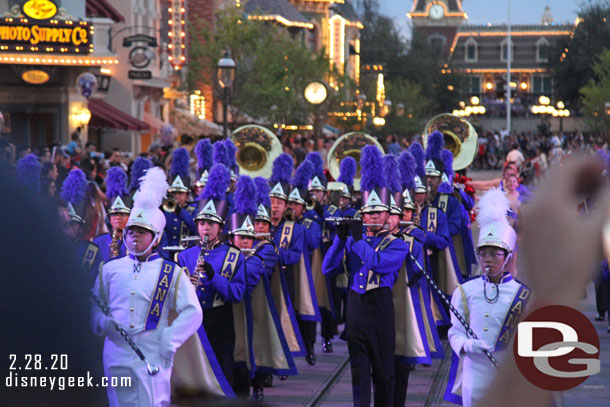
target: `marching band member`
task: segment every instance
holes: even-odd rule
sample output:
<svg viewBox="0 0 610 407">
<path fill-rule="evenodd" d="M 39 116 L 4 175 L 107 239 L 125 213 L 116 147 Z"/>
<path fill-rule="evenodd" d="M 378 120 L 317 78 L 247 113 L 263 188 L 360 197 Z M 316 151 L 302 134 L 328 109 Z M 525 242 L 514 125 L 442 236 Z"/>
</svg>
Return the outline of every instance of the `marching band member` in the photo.
<svg viewBox="0 0 610 407">
<path fill-rule="evenodd" d="M 272 284 L 274 288 L 274 298 L 277 304 L 281 303 L 283 295 L 285 306 L 292 309 L 295 314 L 301 304 L 296 303 L 297 299 L 294 291 L 295 287 L 295 273 L 300 271 L 300 266 L 305 238 L 302 226 L 293 220 L 294 214 L 286 208 L 290 187 L 289 182 L 294 166 L 293 160 L 290 155 L 283 153 L 274 160 L 270 182 L 270 191 L 271 211 L 270 215 L 271 225 L 270 233 L 273 241 L 278 250 L 280 262 L 279 279 L 273 278 Z M 299 347 L 295 350 L 296 344 L 290 345 L 294 356 L 308 355 L 298 324 L 294 329 L 296 337 L 300 339 Z M 288 338 L 289 334 L 285 331 L 288 327 L 284 326 L 284 331 Z M 280 282 L 282 290 L 277 289 Z"/>
<path fill-rule="evenodd" d="M 256 373 L 253 382 L 255 394 L 255 398 L 259 395 L 260 383 L 262 379 L 265 387 L 271 387 L 273 382 L 272 374 L 276 374 L 285 379 L 288 375 L 296 375 L 297 371 L 292 357 L 305 355 L 305 348 L 287 286 L 285 274 L 281 269 L 279 250 L 274 242 L 270 233 L 271 227 L 271 211 L 270 189 L 268 181 L 262 177 L 256 177 L 254 181 L 256 188 L 256 202 L 258 206 L 255 218 L 255 231 L 257 241 L 255 245 L 257 255 L 261 256 L 266 271 L 263 279 L 270 309 L 273 303 L 277 312 L 279 324 L 277 327 L 279 336 L 284 338 L 287 346 L 282 348 L 285 356 L 286 365 L 267 367 Z"/>
<path fill-rule="evenodd" d="M 163 241 L 163 246 L 179 246 L 183 238 L 189 236 L 196 235 L 197 229 L 193 216 L 197 205 L 189 203 L 190 199 L 189 154 L 186 148 L 179 148 L 173 151 L 170 172 L 171 185 L 168 192 L 175 201 L 175 206 L 169 210 L 164 210 L 166 221 L 165 234 L 166 238 Z"/>
<path fill-rule="evenodd" d="M 127 251 L 123 235 L 130 214 L 132 202 L 131 197 L 127 189 L 127 173 L 119 166 L 108 168 L 106 179 L 106 195 L 110 204 L 108 210 L 109 222 L 111 226 L 111 232 L 97 236 L 92 242 L 99 247 L 101 257 L 103 262 L 107 262 L 112 259 L 125 256 Z"/>
<path fill-rule="evenodd" d="M 518 320 L 525 308 L 530 296 L 530 290 L 524 285 L 512 278 L 509 268 L 513 249 L 518 237 L 505 216 L 509 208 L 509 202 L 501 190 L 489 190 L 479 201 L 479 213 L 477 217 L 480 227 L 479 239 L 477 245 L 477 254 L 483 274 L 468 281 L 457 288 L 453 294 L 451 302 L 459 314 L 463 316 L 479 339 L 471 337 L 455 315 L 451 315 L 452 326 L 449 331 L 449 340 L 454 353 L 445 399 L 467 407 L 481 405 L 483 394 L 493 380 L 498 371 L 486 355 L 485 351 L 494 352 L 498 361 L 505 352 L 518 324 L 511 324 L 506 321 Z"/>
<path fill-rule="evenodd" d="M 304 216 L 306 205 L 310 198 L 308 188 L 313 170 L 313 164 L 308 160 L 304 160 L 297 169 L 293 178 L 287 205 L 289 211 L 293 214 L 296 224 L 301 226 L 304 236 L 301 261 L 293 267 L 293 275 L 294 281 L 290 283 L 290 277 L 291 273 L 287 273 L 289 284 L 294 284 L 294 297 L 293 302 L 307 353 L 306 360 L 311 366 L 316 363 L 314 348 L 316 333 L 316 322 L 321 321 L 320 308 L 318 302 L 318 295 L 320 295 L 326 309 L 331 309 L 326 280 L 321 271 L 322 255 L 320 247 L 322 242 L 320 226 L 317 222 Z"/>
<path fill-rule="evenodd" d="M 92 284 L 99 269 L 102 259 L 99 252 L 99 247 L 95 244 L 85 239 L 87 204 L 87 189 L 88 187 L 86 177 L 82 170 L 75 168 L 67 176 L 62 186 L 61 198 L 68 203 L 67 207 L 70 220 L 69 238 L 74 242 L 77 257 L 84 270 L 90 274 Z"/>
<path fill-rule="evenodd" d="M 304 216 L 315 221 L 323 228 L 324 220 L 324 213 L 326 197 L 327 178 L 324 172 L 324 164 L 320 153 L 315 151 L 309 153 L 306 157 L 306 161 L 310 161 L 313 166 L 313 173 L 309 187 L 310 196 L 314 203 L 314 207 L 305 212 Z"/>
<path fill-rule="evenodd" d="M 363 203 L 362 210 L 364 223 L 368 224 L 366 233 L 363 233 L 363 224 L 358 221 L 338 223 L 337 234 L 324 260 L 323 271 L 326 275 L 343 271 L 341 265 L 345 260 L 350 271 L 346 331 L 352 376 L 353 401 L 355 406 L 370 406 L 371 394 L 371 375 L 373 379 L 375 406 L 393 406 L 395 333 L 392 288 L 404 259 L 407 248 L 403 241 L 388 233 L 386 228 L 390 203 L 389 191 L 386 187 L 382 171 L 382 156 L 376 146 L 367 146 L 362 150 L 361 161 L 362 172 L 361 185 Z M 346 236 L 351 229 L 352 237 Z"/>
<path fill-rule="evenodd" d="M 234 322 L 233 305 L 242 301 L 246 287 L 246 280 L 243 254 L 231 244 L 221 243 L 220 234 L 228 212 L 228 204 L 226 200 L 226 194 L 230 181 L 229 171 L 223 164 L 215 164 L 210 171 L 207 183 L 202 193 L 195 219 L 203 247 L 194 246 L 181 252 L 178 256 L 180 266 L 188 268 L 192 281 L 196 286 L 197 295 L 203 311 L 203 326 L 207 337 L 227 381 L 232 384 L 234 369 L 235 326 Z M 202 343 L 205 349 L 207 344 Z"/>
<path fill-rule="evenodd" d="M 195 197 L 199 197 L 207 181 L 208 175 L 213 163 L 213 147 L 209 139 L 203 139 L 198 141 L 197 145 L 195 147 L 195 153 L 197 157 L 198 167 L 198 178 L 193 187 L 193 194 Z"/>
<path fill-rule="evenodd" d="M 166 193 L 168 186 L 164 172 L 154 167 L 144 177 L 127 224 L 125 239 L 130 255 L 107 262 L 100 271 L 92 293 L 109 308 L 109 316 L 105 314 L 94 304 L 92 324 L 95 334 L 106 336 L 103 357 L 105 376 L 110 377 L 131 377 L 131 387 L 106 387 L 110 406 L 167 406 L 170 402 L 170 380 L 174 355 L 177 349 L 200 325 L 202 314 L 194 291 L 187 278 L 175 263 L 162 259 L 156 250 L 165 226 L 164 213 L 158 209 Z M 124 338 L 118 334 L 115 323 L 126 331 L 147 358 L 148 362 L 160 367 L 157 375 L 150 375 L 145 364 L 139 360 Z M 170 312 L 177 314 L 170 324 L 169 318 Z"/>
<path fill-rule="evenodd" d="M 462 225 L 462 215 L 459 203 L 453 196 L 446 194 L 441 194 L 438 189 L 441 183 L 445 168 L 445 164 L 442 157 L 442 152 L 444 144 L 444 136 L 438 131 L 434 131 L 428 138 L 428 144 L 426 150 L 426 182 L 429 189 L 427 199 L 430 205 L 439 209 L 446 215 L 448 223 L 450 238 L 449 246 L 450 258 L 448 257 L 446 262 L 442 257 L 439 266 L 443 273 L 449 276 L 447 291 L 452 293 L 456 286 L 461 280 L 461 271 L 457 253 L 453 243 L 454 239 L 460 239 L 460 249 L 461 247 L 461 238 L 460 233 Z"/>
</svg>

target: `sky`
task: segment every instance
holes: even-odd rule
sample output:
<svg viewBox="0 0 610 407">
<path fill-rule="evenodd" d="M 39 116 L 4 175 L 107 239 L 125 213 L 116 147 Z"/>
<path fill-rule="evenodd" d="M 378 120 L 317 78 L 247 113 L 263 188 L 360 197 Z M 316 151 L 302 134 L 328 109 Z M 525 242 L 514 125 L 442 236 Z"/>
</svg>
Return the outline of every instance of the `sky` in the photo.
<svg viewBox="0 0 610 407">
<path fill-rule="evenodd" d="M 556 23 L 574 23 L 579 7 L 580 0 L 511 0 L 511 24 L 540 24 L 540 20 L 547 3 L 550 7 Z M 490 23 L 494 25 L 505 24 L 508 19 L 508 0 L 463 0 L 463 9 L 468 15 L 468 24 L 486 24 Z M 410 38 L 410 21 L 405 14 L 412 9 L 413 0 L 378 0 L 381 6 L 381 14 L 393 18 L 397 26 L 406 37 Z"/>
</svg>

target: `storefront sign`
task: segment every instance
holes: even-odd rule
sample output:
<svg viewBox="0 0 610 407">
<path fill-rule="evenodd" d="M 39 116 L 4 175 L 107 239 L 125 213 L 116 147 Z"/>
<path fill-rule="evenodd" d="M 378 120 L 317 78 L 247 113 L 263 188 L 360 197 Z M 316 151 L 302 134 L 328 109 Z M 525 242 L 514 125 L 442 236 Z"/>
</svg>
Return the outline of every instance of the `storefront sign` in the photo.
<svg viewBox="0 0 610 407">
<path fill-rule="evenodd" d="M 78 54 L 88 54 L 92 52 L 93 45 L 92 40 L 92 33 L 93 27 L 84 21 L 71 21 L 53 20 L 43 23 L 32 23 L 24 19 L 6 18 L 0 24 L 0 51 L 20 52 L 31 53 Z"/>
<path fill-rule="evenodd" d="M 48 0 L 29 0 L 24 4 L 22 9 L 24 14 L 29 17 L 35 19 L 39 20 L 43 20 L 51 18 L 57 13 L 57 6 L 52 2 Z"/>
<path fill-rule="evenodd" d="M 22 73 L 22 79 L 26 82 L 31 84 L 38 85 L 46 83 L 50 78 L 49 74 L 47 72 L 40 70 L 29 70 Z"/>
<path fill-rule="evenodd" d="M 131 36 L 130 36 L 123 39 L 123 46 L 126 47 L 130 47 L 136 42 L 141 42 L 145 43 L 149 46 L 152 47 L 156 47 L 158 46 L 157 41 L 158 40 L 154 37 L 142 34 L 136 34 Z"/>
<path fill-rule="evenodd" d="M 141 71 L 132 70 L 128 71 L 128 78 L 134 80 L 144 80 L 151 79 L 152 77 L 152 72 L 150 71 Z"/>
</svg>

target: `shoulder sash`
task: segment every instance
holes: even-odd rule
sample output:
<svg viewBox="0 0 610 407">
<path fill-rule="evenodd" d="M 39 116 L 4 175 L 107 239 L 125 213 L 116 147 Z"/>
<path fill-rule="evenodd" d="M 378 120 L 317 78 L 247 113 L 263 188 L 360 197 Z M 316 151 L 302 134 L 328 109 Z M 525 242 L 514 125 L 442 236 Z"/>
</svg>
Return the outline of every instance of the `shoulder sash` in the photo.
<svg viewBox="0 0 610 407">
<path fill-rule="evenodd" d="M 167 261 L 163 261 L 159 275 L 158 281 L 153 293 L 145 326 L 145 331 L 156 329 L 165 303 L 168 297 L 168 293 L 176 266 L 174 263 Z"/>
</svg>

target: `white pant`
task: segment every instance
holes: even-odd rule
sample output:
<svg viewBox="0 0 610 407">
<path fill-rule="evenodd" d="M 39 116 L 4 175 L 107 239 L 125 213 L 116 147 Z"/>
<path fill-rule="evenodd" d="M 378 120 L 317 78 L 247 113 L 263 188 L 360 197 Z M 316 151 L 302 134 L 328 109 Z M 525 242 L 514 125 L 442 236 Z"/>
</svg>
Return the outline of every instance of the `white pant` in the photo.
<svg viewBox="0 0 610 407">
<path fill-rule="evenodd" d="M 156 341 L 147 334 L 143 336 L 149 336 L 148 341 L 136 341 L 149 362 L 159 367 L 159 373 L 154 376 L 149 375 L 145 364 L 126 343 L 118 345 L 106 338 L 104 348 L 104 371 L 110 382 L 110 377 L 116 377 L 120 385 L 122 376 L 131 378 L 131 387 L 107 387 L 107 393 L 110 407 L 166 407 L 170 406 L 171 388 L 170 381 L 172 369 L 161 366 L 158 355 L 153 350 L 151 345 Z"/>
</svg>

